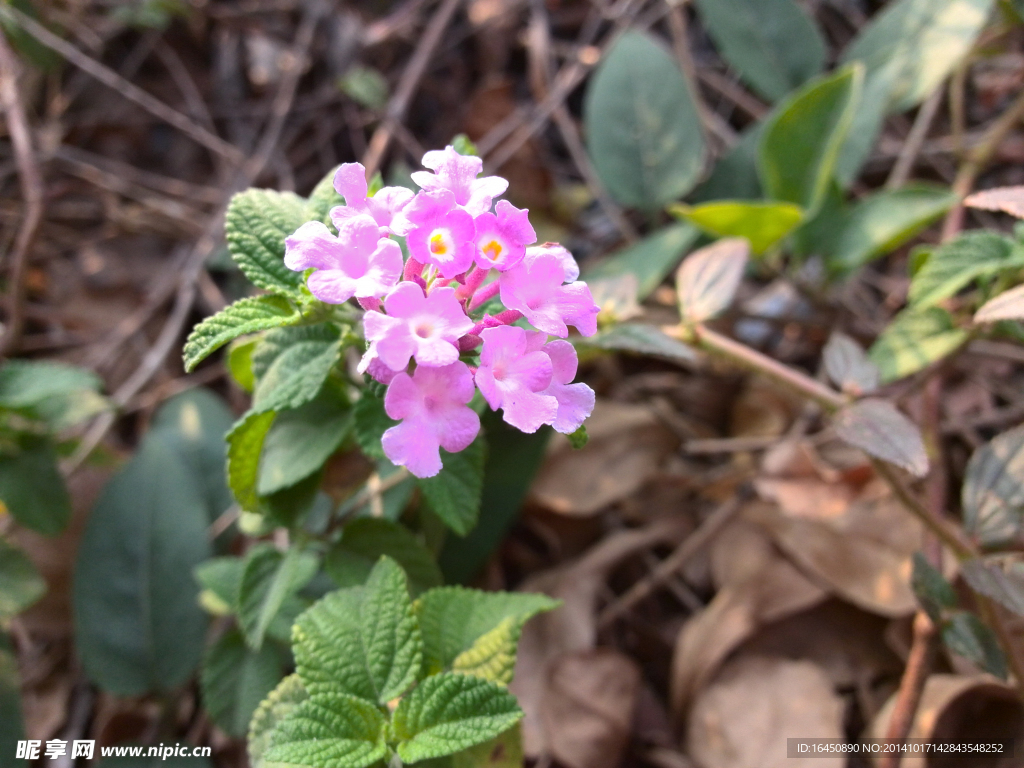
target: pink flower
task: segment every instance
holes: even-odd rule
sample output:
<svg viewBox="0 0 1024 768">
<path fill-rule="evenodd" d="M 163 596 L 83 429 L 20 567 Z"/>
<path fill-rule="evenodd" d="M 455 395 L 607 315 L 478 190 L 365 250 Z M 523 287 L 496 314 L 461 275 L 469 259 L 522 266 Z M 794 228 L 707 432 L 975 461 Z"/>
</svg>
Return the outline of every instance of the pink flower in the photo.
<svg viewBox="0 0 1024 768">
<path fill-rule="evenodd" d="M 504 193 L 508 186 L 508 180 L 495 176 L 476 178 L 482 170 L 482 160 L 478 157 L 461 155 L 451 145 L 442 150 L 427 151 L 422 160 L 422 165 L 435 173 L 424 171 L 415 172 L 410 176 L 424 190 L 446 189 L 454 194 L 456 203 L 474 217 L 490 210 L 493 198 L 497 197 Z"/>
<path fill-rule="evenodd" d="M 567 325 L 574 325 L 584 336 L 596 334 L 596 320 L 599 309 L 594 302 L 590 290 L 584 282 L 576 281 L 563 285 L 572 273 L 559 255 L 548 248 L 527 256 L 519 265 L 501 274 L 499 278 L 501 300 L 507 308 L 520 311 L 532 325 L 544 332 L 564 338 L 568 335 Z"/>
<path fill-rule="evenodd" d="M 522 261 L 526 251 L 525 246 L 536 241 L 536 234 L 528 218 L 528 210 L 516 208 L 506 201 L 502 200 L 495 205 L 496 214 L 485 212 L 476 217 L 476 260 L 479 267 L 485 270 L 493 268 L 503 271 L 510 269 Z"/>
<path fill-rule="evenodd" d="M 399 227 L 407 233 L 406 243 L 412 258 L 421 263 L 435 265 L 443 277 L 452 278 L 467 271 L 472 264 L 475 254 L 475 245 L 473 241 L 475 230 L 473 219 L 468 213 L 455 206 L 453 193 L 445 189 L 429 192 L 421 192 L 408 204 L 403 212 L 404 221 Z"/>
<path fill-rule="evenodd" d="M 414 282 L 402 282 L 392 290 L 384 300 L 386 315 L 375 311 L 366 312 L 364 316 L 365 337 L 372 345 L 360 364 L 360 372 L 366 370 L 373 358 L 372 352 L 385 365 L 395 371 L 405 370 L 411 357 L 421 366 L 440 367 L 454 363 L 459 357 L 457 340 L 474 327 L 474 323 L 465 313 L 455 294 L 455 289 L 448 287 L 436 288 L 428 295 Z"/>
<path fill-rule="evenodd" d="M 392 369 L 382 362 L 377 353 L 377 343 L 372 341 L 357 368 L 359 373 L 367 373 L 374 379 L 380 383 L 386 385 L 390 384 L 398 372 Z"/>
<path fill-rule="evenodd" d="M 524 432 L 530 433 L 557 419 L 559 404 L 555 396 L 543 394 L 552 381 L 552 359 L 541 350 L 528 351 L 528 338 L 525 330 L 514 325 L 483 329 L 480 334 L 483 340 L 479 367 L 476 374 L 476 384 L 492 409 L 503 408 L 503 420 Z"/>
<path fill-rule="evenodd" d="M 371 197 L 367 196 L 368 188 L 363 165 L 359 163 L 346 163 L 339 167 L 334 178 L 334 188 L 345 200 L 345 205 L 332 208 L 330 214 L 332 222 L 340 229 L 342 223 L 353 217 L 360 215 L 368 215 L 376 221 L 381 231 L 382 238 L 391 233 L 391 227 L 394 219 L 414 195 L 413 191 L 403 187 L 384 187 Z"/>
<path fill-rule="evenodd" d="M 549 356 L 552 366 L 552 375 L 550 385 L 539 394 L 553 396 L 558 403 L 557 414 L 550 423 L 556 431 L 565 434 L 570 434 L 578 429 L 591 414 L 595 404 L 595 392 L 585 383 L 571 383 L 577 374 L 578 360 L 576 350 L 569 341 L 557 340 L 545 344 L 546 334 L 535 332 L 528 332 L 527 347 L 528 352 L 539 351 Z"/>
<path fill-rule="evenodd" d="M 474 394 L 473 378 L 467 365 L 461 362 L 455 362 L 447 366 L 436 368 L 422 366 L 417 368 L 412 376 L 404 372 L 396 375 L 385 396 L 385 410 L 389 417 L 402 420 L 400 424 L 389 429 L 383 434 L 382 443 L 385 454 L 394 464 L 405 467 L 414 475 L 421 478 L 435 476 L 442 468 L 439 447 L 451 452 L 461 451 L 471 444 L 479 432 L 480 422 L 476 413 L 467 406 Z"/>
<path fill-rule="evenodd" d="M 570 252 L 560 244 L 552 242 L 545 242 L 544 244 L 528 247 L 525 253 L 525 259 L 531 261 L 541 255 L 547 254 L 555 256 L 563 266 L 565 273 L 563 282 L 573 282 L 579 279 L 580 271 L 579 266 Z"/>
<path fill-rule="evenodd" d="M 307 280 L 308 289 L 319 299 L 327 303 L 340 304 L 354 296 L 358 298 L 382 297 L 399 281 L 403 267 L 401 248 L 395 241 L 380 238 L 378 226 L 373 218 L 361 214 L 343 222 L 336 238 L 322 222 L 307 222 L 286 239 L 285 263 L 291 270 L 302 271 L 311 267 L 317 270 Z"/>
</svg>

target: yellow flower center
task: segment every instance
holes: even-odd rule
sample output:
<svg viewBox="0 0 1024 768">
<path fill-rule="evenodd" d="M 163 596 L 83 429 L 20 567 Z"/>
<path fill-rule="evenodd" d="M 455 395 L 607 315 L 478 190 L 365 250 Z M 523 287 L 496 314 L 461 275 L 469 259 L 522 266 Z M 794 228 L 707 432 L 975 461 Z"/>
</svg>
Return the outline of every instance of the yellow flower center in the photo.
<svg viewBox="0 0 1024 768">
<path fill-rule="evenodd" d="M 496 262 L 501 254 L 503 249 L 501 244 L 495 240 L 492 240 L 481 249 L 485 257 L 492 262 Z"/>
<path fill-rule="evenodd" d="M 446 255 L 448 248 L 443 234 L 439 232 L 435 232 L 431 237 L 429 241 L 430 252 L 437 255 Z"/>
</svg>

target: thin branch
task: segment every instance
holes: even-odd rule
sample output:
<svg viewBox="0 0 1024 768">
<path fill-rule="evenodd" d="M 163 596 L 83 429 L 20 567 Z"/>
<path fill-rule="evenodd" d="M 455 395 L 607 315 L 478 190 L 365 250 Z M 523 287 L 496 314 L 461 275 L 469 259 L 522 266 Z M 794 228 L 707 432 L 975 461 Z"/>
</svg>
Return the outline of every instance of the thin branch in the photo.
<svg viewBox="0 0 1024 768">
<path fill-rule="evenodd" d="M 895 189 L 905 184 L 911 172 L 942 100 L 943 92 L 942 88 L 937 88 L 919 109 L 914 122 L 905 142 L 885 184 L 886 189 Z"/>
<path fill-rule="evenodd" d="M 912 646 L 897 694 L 896 703 L 886 729 L 885 738 L 902 746 L 910 733 L 938 645 L 938 637 L 935 625 L 925 612 L 919 610 L 914 619 Z M 899 750 L 883 754 L 878 764 L 878 768 L 899 768 L 903 756 Z"/>
</svg>

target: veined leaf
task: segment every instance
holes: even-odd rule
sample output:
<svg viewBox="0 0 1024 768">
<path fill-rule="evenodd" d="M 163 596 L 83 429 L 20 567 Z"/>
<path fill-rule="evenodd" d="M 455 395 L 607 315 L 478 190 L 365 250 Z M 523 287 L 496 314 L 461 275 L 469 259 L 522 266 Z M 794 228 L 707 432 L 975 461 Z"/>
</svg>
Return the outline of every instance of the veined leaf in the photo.
<svg viewBox="0 0 1024 768">
<path fill-rule="evenodd" d="M 0 455 L 0 502 L 20 524 L 46 536 L 54 536 L 60 533 L 66 526 L 71 514 L 71 501 L 57 465 L 57 456 L 54 447 L 49 439 L 32 435 L 23 435 L 18 438 L 17 452 L 9 455 Z"/>
<path fill-rule="evenodd" d="M 823 350 L 823 361 L 825 369 L 831 380 L 843 390 L 852 390 L 858 395 L 872 392 L 878 387 L 880 374 L 877 365 L 871 361 L 861 346 L 850 337 L 840 332 L 833 332 Z"/>
<path fill-rule="evenodd" d="M 757 93 L 774 103 L 823 70 L 825 55 L 825 43 L 815 24 L 793 0 L 698 0 L 697 5 L 701 17 L 718 50 L 726 60 Z"/>
<path fill-rule="evenodd" d="M 392 729 L 399 742 L 397 751 L 402 760 L 410 763 L 451 754 L 496 737 L 516 723 L 523 715 L 515 699 L 504 687 L 473 676 L 448 673 L 443 673 L 426 678 L 408 695 L 401 700 L 393 716 Z"/>
<path fill-rule="evenodd" d="M 228 449 L 227 454 L 227 476 L 230 489 L 242 509 L 249 512 L 260 512 L 260 501 L 257 488 L 260 457 L 265 438 L 275 418 L 275 412 L 261 412 L 249 410 L 234 426 L 227 436 Z"/>
<path fill-rule="evenodd" d="M 481 434 L 463 451 L 456 453 L 442 452 L 443 469 L 433 477 L 417 479 L 417 484 L 431 510 L 457 535 L 466 535 L 475 525 L 479 516 L 486 455 L 486 440 Z"/>
<path fill-rule="evenodd" d="M 512 679 L 515 664 L 517 647 L 524 622 L 517 617 L 507 617 L 500 622 L 498 626 L 478 638 L 471 647 L 457 656 L 452 664 L 452 671 L 473 676 L 506 686 Z"/>
<path fill-rule="evenodd" d="M 920 430 L 889 401 L 873 398 L 867 398 L 856 402 L 844 408 L 836 415 L 833 425 L 839 437 L 870 455 L 900 466 L 920 478 L 927 474 L 929 463 Z"/>
<path fill-rule="evenodd" d="M 344 526 L 341 540 L 328 551 L 324 564 L 325 572 L 341 587 L 350 587 L 364 584 L 376 562 L 384 555 L 394 559 L 406 573 L 413 596 L 442 583 L 441 573 L 430 552 L 410 531 L 399 523 L 377 518 L 359 518 Z"/>
<path fill-rule="evenodd" d="M 922 607 L 933 621 L 937 624 L 941 623 L 943 613 L 956 607 L 957 603 L 957 596 L 955 590 L 942 573 L 929 563 L 922 553 L 916 552 L 913 556 L 913 567 L 911 585 Z"/>
<path fill-rule="evenodd" d="M 352 411 L 335 392 L 326 391 L 299 409 L 280 411 L 265 438 L 261 455 L 257 491 L 262 497 L 292 486 L 316 472 L 338 448 L 352 430 Z"/>
<path fill-rule="evenodd" d="M 749 241 L 751 250 L 756 254 L 762 254 L 795 229 L 802 222 L 803 212 L 798 206 L 786 203 L 733 200 L 724 200 L 706 203 L 693 207 L 681 204 L 669 205 L 669 212 L 678 217 L 683 218 L 715 237 L 740 237 Z"/>
<path fill-rule="evenodd" d="M 250 189 L 233 196 L 225 216 L 225 235 L 230 253 L 243 272 L 256 286 L 275 293 L 299 297 L 303 280 L 302 273 L 293 271 L 284 265 L 285 239 L 306 222 L 306 202 L 294 193 L 255 189 Z"/>
<path fill-rule="evenodd" d="M 379 709 L 369 702 L 347 694 L 335 692 L 315 693 L 300 703 L 273 731 L 271 743 L 262 756 L 264 765 L 306 766 L 310 768 L 365 768 L 384 758 L 387 753 L 385 738 L 387 722 Z"/>
<path fill-rule="evenodd" d="M 1024 285 L 1020 285 L 994 297 L 985 303 L 974 315 L 974 322 L 979 324 L 1010 320 L 1024 320 Z"/>
<path fill-rule="evenodd" d="M 36 569 L 32 562 L 25 553 L 0 537 L 0 622 L 6 622 L 41 598 L 46 591 L 46 583 Z"/>
<path fill-rule="evenodd" d="M 1024 426 L 1019 426 L 1001 434 L 974 452 L 967 466 L 962 493 L 962 502 L 964 525 L 967 531 L 984 545 L 1005 544 L 1019 539 L 1024 531 Z"/>
<path fill-rule="evenodd" d="M 869 350 L 869 355 L 879 369 L 884 384 L 916 372 L 942 358 L 962 345 L 967 340 L 967 332 L 954 326 L 952 318 L 947 311 L 938 307 L 931 307 L 922 311 L 907 309 L 897 315 Z"/>
<path fill-rule="evenodd" d="M 284 297 L 272 295 L 242 298 L 198 324 L 189 335 L 183 350 L 185 369 L 189 373 L 204 359 L 225 344 L 240 336 L 291 324 L 298 321 L 301 316 Z"/>
<path fill-rule="evenodd" d="M 1001 235 L 986 231 L 967 232 L 935 249 L 913 277 L 909 292 L 909 303 L 916 308 L 930 307 L 953 295 L 976 279 L 992 276 L 1005 269 L 1018 269 L 1024 266 L 1024 247 Z"/>
<path fill-rule="evenodd" d="M 949 617 L 942 629 L 942 638 L 947 647 L 954 652 L 966 658 L 983 670 L 1006 681 L 1008 673 L 1006 659 L 992 630 L 973 614 L 966 611 L 958 611 Z"/>
<path fill-rule="evenodd" d="M 961 563 L 960 570 L 965 580 L 974 591 L 995 600 L 1019 616 L 1024 616 L 1024 576 L 1019 563 L 1012 564 L 1007 571 L 997 561 L 977 558 Z"/>
<path fill-rule="evenodd" d="M 259 705 L 252 718 L 247 736 L 249 760 L 252 768 L 264 768 L 265 763 L 263 755 L 271 743 L 275 727 L 287 718 L 308 696 L 297 674 L 293 674 L 284 678 Z"/>
<path fill-rule="evenodd" d="M 283 554 L 270 544 L 259 544 L 247 553 L 239 587 L 238 618 L 247 643 L 252 650 L 257 651 L 262 647 L 265 634 L 289 597 L 297 592 L 311 580 L 317 571 L 318 563 L 316 556 L 293 547 Z"/>
<path fill-rule="evenodd" d="M 842 145 L 860 100 L 864 68 L 854 64 L 828 76 L 813 80 L 779 106 L 765 126 L 759 149 L 758 166 L 761 182 L 769 198 L 792 203 L 804 209 L 810 217 L 821 203 L 833 174 Z"/>
<path fill-rule="evenodd" d="M 369 391 L 365 391 L 355 405 L 353 410 L 355 439 L 363 453 L 370 458 L 381 460 L 385 458 L 381 441 L 384 431 L 399 423 L 387 416 L 385 411 L 383 398 L 377 396 Z"/>
<path fill-rule="evenodd" d="M 337 341 L 310 340 L 295 343 L 277 356 L 259 379 L 254 391 L 253 409 L 260 412 L 295 409 L 313 400 L 320 391 L 340 356 L 341 348 Z"/>
<path fill-rule="evenodd" d="M 304 344 L 308 342 L 333 342 L 339 339 L 339 329 L 331 324 L 322 323 L 314 325 L 284 327 L 272 329 L 260 337 L 251 357 L 251 368 L 253 376 L 256 380 L 262 379 L 276 359 L 287 350 L 298 344 Z"/>
<path fill-rule="evenodd" d="M 657 288 L 683 257 L 684 253 L 696 242 L 700 235 L 699 230 L 687 223 L 680 223 L 662 229 L 634 244 L 616 253 L 584 273 L 584 279 L 590 282 L 607 278 L 620 278 L 624 275 L 633 275 L 637 281 L 637 300 L 642 301 Z"/>
<path fill-rule="evenodd" d="M 677 272 L 676 283 L 680 314 L 685 323 L 701 323 L 713 318 L 729 306 L 741 282 L 749 253 L 749 243 L 740 237 L 721 240 L 689 255 L 684 261 Z"/>
<path fill-rule="evenodd" d="M 298 672 L 306 689 L 312 694 L 324 691 L 336 691 L 379 704 L 385 704 L 405 692 L 415 680 L 421 665 L 423 644 L 408 595 L 405 574 L 393 560 L 383 556 L 374 568 L 364 586 L 345 589 L 328 594 L 299 617 L 293 629 L 293 647 Z"/>
<path fill-rule="evenodd" d="M 701 124 L 689 87 L 668 51 L 649 34 L 629 30 L 617 40 L 594 75 L 585 95 L 584 118 L 589 152 L 597 172 L 613 197 L 624 205 L 650 211 L 659 209 L 690 191 L 701 173 L 705 151 Z"/>
<path fill-rule="evenodd" d="M 204 658 L 200 682 L 204 708 L 216 724 L 231 736 L 241 737 L 245 735 L 254 712 L 262 701 L 281 681 L 287 659 L 282 649 L 270 643 L 266 644 L 257 652 L 250 650 L 240 632 L 232 628 L 211 645 Z"/>
</svg>

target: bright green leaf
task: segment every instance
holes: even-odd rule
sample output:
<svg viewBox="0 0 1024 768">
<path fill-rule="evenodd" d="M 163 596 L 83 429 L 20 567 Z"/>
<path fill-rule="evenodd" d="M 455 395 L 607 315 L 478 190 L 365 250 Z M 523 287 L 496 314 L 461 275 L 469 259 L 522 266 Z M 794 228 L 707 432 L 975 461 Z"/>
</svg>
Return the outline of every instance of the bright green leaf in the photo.
<svg viewBox="0 0 1024 768">
<path fill-rule="evenodd" d="M 916 308 L 930 307 L 953 295 L 976 279 L 994 276 L 1003 270 L 1024 268 L 1024 247 L 1006 237 L 993 232 L 981 231 L 972 231 L 960 235 L 936 248 L 913 277 L 909 292 L 909 303 Z"/>
<path fill-rule="evenodd" d="M 380 556 L 385 555 L 395 560 L 407 574 L 413 596 L 442 583 L 442 576 L 429 550 L 406 528 L 398 523 L 383 519 L 371 518 L 359 518 L 344 526 L 341 540 L 330 549 L 325 558 L 324 567 L 328 575 L 341 587 L 350 587 L 363 584 Z"/>
<path fill-rule="evenodd" d="M 257 336 L 237 339 L 229 345 L 226 355 L 226 363 L 228 371 L 236 383 L 245 391 L 251 394 L 256 382 L 252 365 L 252 356 L 260 340 Z"/>
<path fill-rule="evenodd" d="M 317 571 L 318 563 L 316 556 L 293 547 L 283 554 L 272 545 L 264 543 L 254 547 L 247 553 L 239 587 L 238 610 L 239 622 L 250 648 L 257 651 L 262 647 L 265 635 L 289 597 L 297 592 L 311 580 Z"/>
<path fill-rule="evenodd" d="M 781 203 L 733 200 L 720 200 L 692 207 L 681 204 L 671 205 L 668 211 L 679 218 L 683 218 L 715 237 L 740 237 L 748 240 L 751 248 L 755 254 L 762 254 L 795 229 L 802 222 L 803 212 L 798 206 L 787 203 Z"/>
<path fill-rule="evenodd" d="M 452 663 L 452 671 L 473 676 L 506 686 L 511 681 L 515 665 L 517 647 L 521 634 L 523 621 L 518 617 L 508 617 L 500 622 L 498 626 L 478 638 L 471 647 L 457 656 Z"/>
<path fill-rule="evenodd" d="M 1009 543 L 1020 539 L 1024 533 L 1024 426 L 1018 426 L 999 435 L 975 451 L 967 465 L 962 492 L 963 521 L 967 532 L 987 546 Z"/>
<path fill-rule="evenodd" d="M 619 279 L 626 275 L 633 275 L 637 281 L 637 300 L 641 301 L 657 288 L 678 263 L 689 248 L 696 242 L 700 235 L 699 230 L 686 223 L 679 223 L 659 230 L 640 241 L 616 253 L 584 273 L 583 279 L 592 282 L 606 278 Z"/>
<path fill-rule="evenodd" d="M 9 455 L 0 455 L 0 501 L 11 515 L 22 525 L 44 535 L 54 536 L 60 533 L 66 526 L 71 514 L 70 498 L 57 465 L 57 457 L 52 443 L 47 439 L 24 434 L 18 441 L 17 453 Z"/>
<path fill-rule="evenodd" d="M 240 299 L 214 315 L 205 319 L 194 328 L 187 339 L 183 352 L 185 369 L 189 373 L 204 359 L 225 344 L 240 336 L 291 324 L 298 321 L 301 317 L 288 300 L 280 296 L 267 295 Z"/>
<path fill-rule="evenodd" d="M 306 221 L 306 202 L 293 193 L 256 189 L 250 189 L 233 196 L 225 216 L 225 235 L 230 253 L 245 275 L 257 286 L 274 293 L 299 296 L 303 280 L 302 273 L 291 270 L 284 263 L 285 239 Z"/>
<path fill-rule="evenodd" d="M 434 513 L 457 535 L 466 535 L 475 525 L 479 516 L 486 454 L 486 442 L 481 434 L 469 447 L 458 453 L 450 453 L 442 449 L 443 468 L 436 476 L 416 480 L 426 502 Z"/>
<path fill-rule="evenodd" d="M 922 311 L 906 310 L 897 315 L 876 341 L 869 351 L 869 356 L 878 367 L 884 384 L 911 374 L 941 359 L 961 346 L 967 339 L 967 332 L 954 326 L 952 318 L 948 312 L 938 307 L 932 307 Z"/>
<path fill-rule="evenodd" d="M 248 648 L 241 633 L 232 628 L 210 646 L 204 659 L 200 681 L 204 708 L 219 727 L 232 736 L 241 737 L 246 734 L 251 719 L 259 704 L 281 682 L 287 658 L 283 650 L 272 644 L 266 644 L 256 653 Z"/>
<path fill-rule="evenodd" d="M 253 512 L 260 512 L 260 502 L 257 490 L 258 476 L 261 452 L 265 438 L 275 418 L 275 412 L 264 412 L 248 411 L 233 427 L 227 436 L 227 474 L 229 487 L 242 510 Z"/>
<path fill-rule="evenodd" d="M 259 469 L 258 492 L 262 497 L 292 486 L 319 470 L 347 436 L 352 428 L 352 412 L 334 392 L 323 392 L 315 399 L 298 409 L 282 411 L 278 414 L 264 440 Z"/>
<path fill-rule="evenodd" d="M 613 196 L 624 205 L 650 211 L 659 209 L 689 192 L 697 181 L 703 167 L 705 148 L 699 116 L 687 83 L 669 52 L 649 34 L 628 30 L 618 39 L 597 69 L 585 95 L 584 117 L 589 153 L 598 174 Z"/>
<path fill-rule="evenodd" d="M 260 704 L 254 713 L 250 723 L 247 737 L 249 762 L 252 768 L 264 768 L 265 763 L 263 755 L 271 743 L 276 726 L 287 718 L 308 696 L 297 674 L 293 674 L 284 678 Z"/>
<path fill-rule="evenodd" d="M 336 342 L 339 338 L 339 329 L 333 325 L 321 323 L 316 325 L 285 327 L 272 329 L 263 334 L 252 354 L 251 365 L 252 373 L 256 380 L 262 379 L 280 355 L 297 345 L 304 345 L 310 342 L 320 342 L 325 343 Z"/>
<path fill-rule="evenodd" d="M 265 765 L 305 766 L 309 768 L 365 768 L 386 757 L 387 747 L 385 742 L 386 720 L 380 710 L 371 703 L 343 693 L 327 691 L 313 694 L 299 704 L 273 731 L 271 743 L 262 756 Z"/>
<path fill-rule="evenodd" d="M 46 583 L 38 572 L 30 559 L 19 549 L 10 544 L 4 539 L 0 538 L 0 622 L 5 622 L 19 613 L 40 599 L 46 591 Z"/>
</svg>

